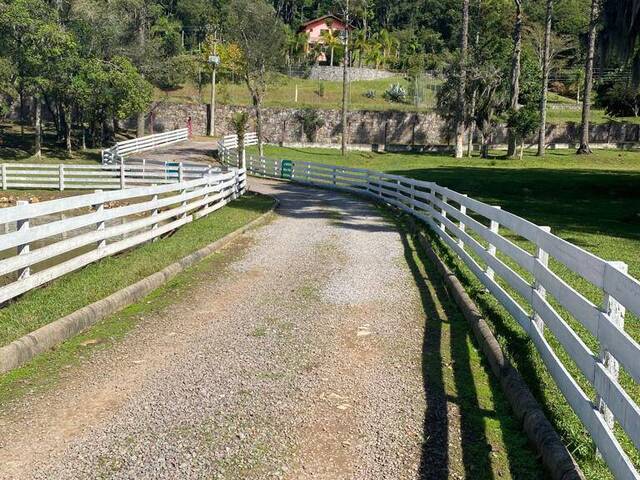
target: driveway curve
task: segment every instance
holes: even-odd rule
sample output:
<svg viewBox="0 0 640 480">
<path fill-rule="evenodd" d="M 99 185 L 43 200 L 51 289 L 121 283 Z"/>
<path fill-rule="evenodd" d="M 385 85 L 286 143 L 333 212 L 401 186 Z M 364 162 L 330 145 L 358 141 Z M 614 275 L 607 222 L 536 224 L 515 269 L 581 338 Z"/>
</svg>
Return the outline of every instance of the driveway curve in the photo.
<svg viewBox="0 0 640 480">
<path fill-rule="evenodd" d="M 486 443 L 503 464 L 513 462 L 500 440 L 468 436 L 461 426 L 464 415 L 445 391 L 441 371 L 451 367 L 439 354 L 444 339 L 428 326 L 448 322 L 442 289 L 434 289 L 427 278 L 409 265 L 411 243 L 377 207 L 350 196 L 273 181 L 252 180 L 251 189 L 276 196 L 282 202 L 275 218 L 231 246 L 224 263 L 205 266 L 183 300 L 142 321 L 137 329 L 112 348 L 95 352 L 50 389 L 32 394 L 0 414 L 0 479 L 159 478 L 318 478 L 335 479 L 478 478 L 465 450 L 470 443 Z"/>
</svg>

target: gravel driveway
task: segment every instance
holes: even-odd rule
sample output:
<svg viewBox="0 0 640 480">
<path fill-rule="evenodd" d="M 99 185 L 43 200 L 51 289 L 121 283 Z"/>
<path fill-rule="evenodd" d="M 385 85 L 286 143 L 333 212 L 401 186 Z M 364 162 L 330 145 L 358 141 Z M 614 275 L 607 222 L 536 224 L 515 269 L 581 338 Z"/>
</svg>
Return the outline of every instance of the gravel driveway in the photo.
<svg viewBox="0 0 640 480">
<path fill-rule="evenodd" d="M 149 318 L 115 347 L 97 352 L 73 370 L 53 389 L 33 394 L 0 415 L 0 478 L 54 479 L 301 478 L 388 479 L 416 478 L 421 467 L 426 404 L 421 365 L 425 315 L 417 285 L 406 263 L 400 235 L 373 205 L 350 197 L 283 183 L 252 180 L 252 189 L 278 196 L 282 205 L 273 221 L 249 233 L 232 247 L 225 265 L 203 272 L 184 300 Z M 450 452 L 459 451 L 459 436 L 449 434 Z M 444 478 L 436 466 L 426 477 Z M 450 419 L 446 428 L 453 429 L 456 423 Z"/>
</svg>

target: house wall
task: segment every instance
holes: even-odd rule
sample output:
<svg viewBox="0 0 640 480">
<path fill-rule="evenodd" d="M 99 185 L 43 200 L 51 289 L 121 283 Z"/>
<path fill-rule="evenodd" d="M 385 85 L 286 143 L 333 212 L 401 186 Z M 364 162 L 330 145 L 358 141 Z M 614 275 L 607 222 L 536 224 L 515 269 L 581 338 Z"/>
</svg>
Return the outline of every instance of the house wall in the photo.
<svg viewBox="0 0 640 480">
<path fill-rule="evenodd" d="M 305 27 L 304 31 L 309 34 L 309 43 L 317 43 L 320 39 L 322 30 L 329 30 L 329 26 L 327 23 L 328 18 L 314 23 Z M 337 31 L 345 31 L 345 25 L 337 20 L 334 20 L 331 26 L 331 29 Z"/>
</svg>

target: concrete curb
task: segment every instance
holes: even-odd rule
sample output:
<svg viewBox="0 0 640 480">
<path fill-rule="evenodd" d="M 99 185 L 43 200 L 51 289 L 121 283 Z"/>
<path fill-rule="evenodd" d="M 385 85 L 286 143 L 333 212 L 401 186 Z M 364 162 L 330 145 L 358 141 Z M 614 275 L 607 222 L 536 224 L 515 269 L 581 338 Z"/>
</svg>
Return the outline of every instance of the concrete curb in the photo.
<svg viewBox="0 0 640 480">
<path fill-rule="evenodd" d="M 413 218 L 407 217 L 413 232 L 417 237 L 422 248 L 442 276 L 446 286 L 456 303 L 471 326 L 476 339 L 489 363 L 494 374 L 498 379 L 503 390 L 517 419 L 520 423 L 530 442 L 540 456 L 543 464 L 554 480 L 584 480 L 584 475 L 557 433 L 545 415 L 541 407 L 529 389 L 525 381 L 505 356 L 493 333 L 477 307 L 455 275 L 437 255 L 424 235 L 417 228 Z"/>
<path fill-rule="evenodd" d="M 25 364 L 40 354 L 60 344 L 85 330 L 110 315 L 134 303 L 158 288 L 184 270 L 202 260 L 229 243 L 250 229 L 264 221 L 264 219 L 272 214 L 279 205 L 279 201 L 275 197 L 271 197 L 275 201 L 273 206 L 266 212 L 244 226 L 157 272 L 105 298 L 78 310 L 69 315 L 48 324 L 0 349 L 0 374 L 6 373 Z"/>
</svg>

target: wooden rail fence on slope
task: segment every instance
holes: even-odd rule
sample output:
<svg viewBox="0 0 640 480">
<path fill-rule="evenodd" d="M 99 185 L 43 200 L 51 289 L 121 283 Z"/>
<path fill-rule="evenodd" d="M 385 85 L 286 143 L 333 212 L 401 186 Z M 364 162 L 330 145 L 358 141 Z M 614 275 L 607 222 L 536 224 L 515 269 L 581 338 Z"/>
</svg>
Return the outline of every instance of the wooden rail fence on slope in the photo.
<svg viewBox="0 0 640 480">
<path fill-rule="evenodd" d="M 338 167 L 314 163 L 250 157 L 246 169 L 253 175 L 288 179 L 305 184 L 357 193 L 393 205 L 425 222 L 458 256 L 529 335 L 559 388 L 589 433 L 616 479 L 640 478 L 635 468 L 614 434 L 614 425 L 618 423 L 636 447 L 640 449 L 640 408 L 618 380 L 621 367 L 636 385 L 640 380 L 640 345 L 624 330 L 625 314 L 640 316 L 640 281 L 628 275 L 625 263 L 606 261 L 552 234 L 549 228 L 538 226 L 520 217 L 433 183 L 364 169 Z M 562 347 L 597 394 L 596 398 L 590 398 L 553 348 L 548 331 Z M 599 290 L 602 303 L 598 304 L 572 286 L 558 265 L 563 266 Z M 592 350 L 572 325 L 577 321 L 598 343 L 597 351 Z M 504 231 L 527 240 L 534 253 L 529 252 L 509 239 Z M 555 259 L 551 268 L 549 258 Z"/>
<path fill-rule="evenodd" d="M 0 293 L 1 304 L 50 281 L 98 260 L 159 237 L 220 208 L 244 193 L 246 186 L 246 170 L 233 171 L 162 185 L 138 187 L 123 190 L 105 191 L 37 203 L 20 202 L 17 206 L 0 209 L 0 229 L 6 233 L 0 235 Z"/>
</svg>

